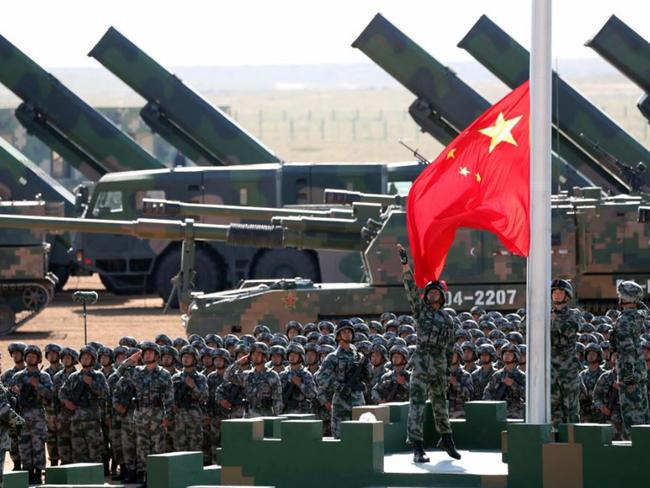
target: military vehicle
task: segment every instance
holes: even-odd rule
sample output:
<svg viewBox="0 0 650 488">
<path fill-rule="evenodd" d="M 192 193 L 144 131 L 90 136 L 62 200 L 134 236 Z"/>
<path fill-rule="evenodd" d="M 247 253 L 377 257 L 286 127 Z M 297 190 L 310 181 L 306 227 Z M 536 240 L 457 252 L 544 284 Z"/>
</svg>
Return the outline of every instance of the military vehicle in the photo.
<svg viewBox="0 0 650 488">
<path fill-rule="evenodd" d="M 150 127 L 198 165 L 246 164 L 255 163 L 279 163 L 280 158 L 234 122 L 223 112 L 185 85 L 182 80 L 164 68 L 114 28 L 110 27 L 89 54 L 148 101 L 139 114 Z"/>
<path fill-rule="evenodd" d="M 409 108 L 410 115 L 419 126 L 442 144 L 446 145 L 481 114 L 492 105 L 472 88 L 464 82 L 449 68 L 442 64 L 381 15 L 377 14 L 354 42 L 352 46 L 359 49 L 417 97 Z M 553 128 L 553 191 L 558 193 L 563 190 L 569 190 L 575 186 L 598 186 L 613 194 L 629 191 L 627 187 L 617 177 L 612 177 L 609 170 L 586 154 L 567 137 Z"/>
<path fill-rule="evenodd" d="M 637 163 L 650 160 L 650 152 L 614 121 L 581 95 L 558 75 L 553 72 L 553 120 L 556 127 L 608 171 L 613 178 L 617 178 L 626 185 L 629 191 L 638 191 L 640 186 L 647 186 L 650 182 L 650 172 L 637 173 L 635 169 Z M 529 78 L 529 53 L 519 44 L 484 14 L 457 45 L 466 50 L 509 87 L 514 89 Z"/>
<path fill-rule="evenodd" d="M 650 100 L 647 96 L 650 92 L 650 43 L 632 29 L 616 16 L 612 15 L 596 35 L 585 44 L 593 49 L 644 91 L 637 103 L 638 110 L 650 122 Z"/>
<path fill-rule="evenodd" d="M 48 256 L 49 246 L 45 241 L 43 232 L 30 228 L 23 230 L 3 230 L 0 234 L 0 335 L 6 335 L 33 318 L 51 302 L 57 282 L 56 276 L 48 270 Z M 42 201 L 0 201 L 0 210 L 1 214 L 40 216 L 61 214 L 61 204 L 46 204 Z"/>
<path fill-rule="evenodd" d="M 29 133 L 36 136 L 49 146 L 90 180 L 95 181 L 108 172 L 115 171 L 164 168 L 165 166 L 109 120 L 87 104 L 22 52 L 4 37 L 0 35 L 0 81 L 23 101 L 15 112 L 17 118 Z"/>
</svg>

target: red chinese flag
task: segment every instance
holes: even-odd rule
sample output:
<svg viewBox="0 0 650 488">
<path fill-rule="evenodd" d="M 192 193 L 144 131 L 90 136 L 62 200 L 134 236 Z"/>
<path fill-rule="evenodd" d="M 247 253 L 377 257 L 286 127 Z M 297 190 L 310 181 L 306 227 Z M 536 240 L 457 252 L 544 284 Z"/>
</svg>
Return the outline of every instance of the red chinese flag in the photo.
<svg viewBox="0 0 650 488">
<path fill-rule="evenodd" d="M 453 140 L 437 158 L 416 179 L 409 192 L 407 208 L 407 221 L 410 246 L 414 262 L 414 272 L 417 285 L 422 287 L 430 280 L 438 279 L 443 269 L 447 254 L 459 227 L 482 229 L 495 233 L 508 251 L 527 257 L 529 249 L 529 159 L 529 83 L 525 82 L 489 109 Z"/>
</svg>

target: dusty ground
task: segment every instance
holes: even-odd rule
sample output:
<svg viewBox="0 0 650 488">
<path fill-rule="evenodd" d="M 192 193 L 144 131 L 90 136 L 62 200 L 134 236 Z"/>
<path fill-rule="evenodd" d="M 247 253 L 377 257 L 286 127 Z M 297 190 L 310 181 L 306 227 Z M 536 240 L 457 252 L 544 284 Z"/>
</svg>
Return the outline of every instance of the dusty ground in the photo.
<svg viewBox="0 0 650 488">
<path fill-rule="evenodd" d="M 8 343 L 16 341 L 39 345 L 42 349 L 47 343 L 55 342 L 63 346 L 70 346 L 78 349 L 84 342 L 84 331 L 82 314 L 80 305 L 72 301 L 72 293 L 76 290 L 96 290 L 99 294 L 99 302 L 88 307 L 88 341 L 95 340 L 114 347 L 121 336 L 130 335 L 139 339 L 152 338 L 158 333 L 164 332 L 172 337 L 185 336 L 178 311 L 171 310 L 163 314 L 162 301 L 159 297 L 152 295 L 137 297 L 119 297 L 106 292 L 97 277 L 85 277 L 79 278 L 71 277 L 63 291 L 57 294 L 52 304 L 44 311 L 11 335 L 0 338 L 0 350 L 2 354 L 2 370 L 11 366 L 11 360 L 7 352 Z"/>
</svg>

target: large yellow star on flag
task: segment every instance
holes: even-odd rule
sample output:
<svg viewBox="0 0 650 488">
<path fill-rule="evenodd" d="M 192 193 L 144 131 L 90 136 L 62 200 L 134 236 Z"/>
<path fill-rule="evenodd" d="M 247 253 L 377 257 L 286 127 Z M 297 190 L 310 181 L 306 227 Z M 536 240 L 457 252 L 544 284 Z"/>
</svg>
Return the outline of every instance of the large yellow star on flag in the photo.
<svg viewBox="0 0 650 488">
<path fill-rule="evenodd" d="M 490 154 L 499 143 L 504 142 L 517 146 L 517 144 L 511 133 L 511 131 L 523 116 L 519 116 L 506 120 L 504 117 L 502 112 L 500 112 L 493 126 L 478 130 L 480 133 L 491 138 L 489 149 Z"/>
</svg>

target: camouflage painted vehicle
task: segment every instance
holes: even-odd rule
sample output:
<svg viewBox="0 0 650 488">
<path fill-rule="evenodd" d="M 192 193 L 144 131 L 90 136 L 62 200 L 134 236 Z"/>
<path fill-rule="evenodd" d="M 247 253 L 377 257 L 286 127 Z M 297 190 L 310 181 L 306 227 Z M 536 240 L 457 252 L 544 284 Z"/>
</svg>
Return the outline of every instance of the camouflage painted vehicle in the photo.
<svg viewBox="0 0 650 488">
<path fill-rule="evenodd" d="M 46 201 L 60 204 L 65 215 L 71 216 L 78 215 L 75 204 L 75 196 L 21 153 L 0 137 L 0 200 L 6 201 L 15 200 L 32 200 L 37 198 Z M 71 271 L 71 258 L 69 252 L 71 241 L 69 234 L 46 235 L 46 242 L 50 245 L 49 260 L 49 268 L 58 278 L 58 288 L 63 287 Z"/>
<path fill-rule="evenodd" d="M 223 112 L 193 91 L 178 78 L 164 68 L 114 28 L 110 27 L 89 54 L 143 97 L 147 102 L 140 112 L 141 116 L 154 132 L 159 134 L 178 149 L 183 154 L 199 165 L 245 164 L 258 163 L 277 163 L 281 160 L 270 150 L 234 122 Z"/>
<path fill-rule="evenodd" d="M 288 320 L 307 322 L 353 316 L 376 317 L 384 311 L 408 312 L 401 276 L 401 270 L 395 247 L 396 242 L 406 243 L 407 237 L 404 207 L 385 204 L 380 223 L 369 221 L 357 238 L 366 246 L 362 254 L 366 280 L 360 284 L 316 283 L 307 279 L 245 281 L 237 289 L 216 293 L 193 293 L 188 313 L 182 316 L 188 333 L 251 333 L 256 323 L 265 323 L 274 330 L 281 330 Z M 616 303 L 615 285 L 619 279 L 635 279 L 647 289 L 650 284 L 650 208 L 642 206 L 640 197 L 632 196 L 603 197 L 601 188 L 575 189 L 575 195 L 562 194 L 553 198 L 553 275 L 573 279 L 580 305 L 592 310 L 601 310 Z M 525 306 L 526 260 L 510 255 L 491 233 L 460 228 L 449 255 L 443 277 L 450 285 L 447 303 L 461 310 L 467 310 L 476 305 L 499 310 L 512 310 Z M 327 201 L 339 203 L 384 200 L 384 195 L 366 195 L 341 191 L 328 193 Z"/>
<path fill-rule="evenodd" d="M 644 93 L 637 103 L 637 107 L 643 116 L 650 122 L 650 101 L 648 97 L 650 92 L 650 44 L 646 40 L 613 14 L 595 36 L 585 44 L 593 49 L 642 89 Z"/>
<path fill-rule="evenodd" d="M 417 97 L 409 108 L 410 115 L 419 126 L 442 144 L 446 145 L 481 114 L 492 105 L 472 88 L 464 82 L 449 68 L 442 64 L 381 15 L 377 14 L 354 42 L 352 46 L 359 49 Z M 613 178 L 607 168 L 602 168 L 561 132 L 554 128 L 552 141 L 553 147 L 553 192 L 569 190 L 575 186 L 599 186 L 611 193 L 619 193 L 628 191 L 618 178 Z"/>
<path fill-rule="evenodd" d="M 564 133 L 597 162 L 597 166 L 608 170 L 612 178 L 617 178 L 627 187 L 627 191 L 633 190 L 630 180 L 637 162 L 650 161 L 650 152 L 621 127 L 555 73 L 553 73 L 553 119 L 558 130 Z M 504 83 L 514 89 L 529 78 L 529 53 L 519 44 L 487 17 L 483 15 L 457 45 L 466 50 Z M 631 179 L 640 179 L 636 186 L 648 186 L 650 182 L 650 172 L 644 172 Z M 617 160 L 626 166 L 616 165 Z"/>
<path fill-rule="evenodd" d="M 109 120 L 87 104 L 22 52 L 5 38 L 0 35 L 0 81 L 23 101 L 14 114 L 31 135 L 35 135 L 59 154 L 90 180 L 95 181 L 108 171 L 117 171 L 165 168 L 161 163 Z"/>
<path fill-rule="evenodd" d="M 49 246 L 44 240 L 44 233 L 30 228 L 25 230 L 3 230 L 0 234 L 0 335 L 6 335 L 36 316 L 49 304 L 53 296 L 57 280 L 56 276 L 48 270 L 48 254 Z M 41 201 L 1 201 L 0 212 L 4 214 L 27 215 L 37 217 L 49 214 L 57 214 L 61 212 L 61 205 L 46 204 Z"/>
</svg>

